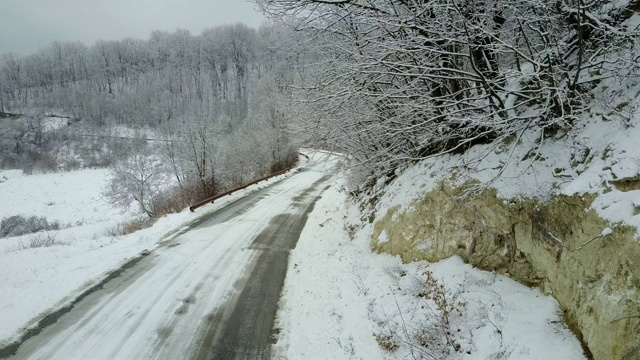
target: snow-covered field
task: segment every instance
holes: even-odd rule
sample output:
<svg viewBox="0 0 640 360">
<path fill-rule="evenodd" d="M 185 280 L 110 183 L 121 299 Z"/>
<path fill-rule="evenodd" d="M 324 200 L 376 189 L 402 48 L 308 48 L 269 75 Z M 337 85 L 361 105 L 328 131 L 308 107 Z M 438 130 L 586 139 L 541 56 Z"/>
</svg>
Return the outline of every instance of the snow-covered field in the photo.
<svg viewBox="0 0 640 360">
<path fill-rule="evenodd" d="M 404 264 L 396 257 L 372 253 L 369 247 L 371 224 L 363 225 L 357 206 L 348 201 L 339 179 L 316 205 L 291 256 L 276 326 L 282 331 L 275 347 L 275 359 L 537 359 L 584 359 L 580 343 L 563 325 L 562 314 L 554 299 L 505 277 L 473 268 L 455 257 L 435 264 L 423 262 Z M 445 289 L 444 293 L 451 304 L 463 303 L 449 314 L 447 327 L 435 303 L 422 296 L 429 293 L 425 285 L 427 269 Z M 377 340 L 391 350 L 383 350 Z"/>
<path fill-rule="evenodd" d="M 0 219 L 16 215 L 33 216 L 44 216 L 50 221 L 58 221 L 63 228 L 76 228 L 74 235 L 85 237 L 89 236 L 102 237 L 105 229 L 133 216 L 132 212 L 124 214 L 118 209 L 113 208 L 101 194 L 107 180 L 108 170 L 104 169 L 87 169 L 80 171 L 26 175 L 20 170 L 10 170 L 0 171 Z M 76 231 L 82 230 L 82 235 Z M 6 241 L 0 240 L 0 244 Z"/>
</svg>

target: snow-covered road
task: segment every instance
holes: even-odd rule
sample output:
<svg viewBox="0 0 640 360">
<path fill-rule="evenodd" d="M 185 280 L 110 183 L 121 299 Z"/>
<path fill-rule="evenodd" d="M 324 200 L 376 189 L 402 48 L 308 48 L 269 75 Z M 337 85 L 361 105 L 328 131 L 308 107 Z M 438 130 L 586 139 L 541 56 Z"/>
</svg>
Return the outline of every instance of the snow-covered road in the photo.
<svg viewBox="0 0 640 360">
<path fill-rule="evenodd" d="M 39 334 L 22 343 L 14 359 L 174 359 L 194 357 L 199 359 L 216 358 L 258 358 L 268 355 L 277 303 L 287 267 L 289 250 L 294 247 L 309 211 L 327 185 L 328 171 L 321 168 L 308 169 L 229 204 L 177 231 L 160 246 L 131 263 L 100 289 L 83 298 L 53 324 L 42 329 Z"/>
</svg>

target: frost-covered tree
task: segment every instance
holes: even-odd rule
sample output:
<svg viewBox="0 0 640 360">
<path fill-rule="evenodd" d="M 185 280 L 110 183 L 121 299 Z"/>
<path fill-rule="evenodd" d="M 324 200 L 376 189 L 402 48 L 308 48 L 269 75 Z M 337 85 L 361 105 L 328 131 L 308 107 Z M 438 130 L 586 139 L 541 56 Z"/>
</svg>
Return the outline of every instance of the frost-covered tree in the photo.
<svg viewBox="0 0 640 360">
<path fill-rule="evenodd" d="M 109 176 L 108 184 L 103 194 L 113 206 L 121 208 L 125 210 L 130 208 L 132 203 L 137 203 L 141 211 L 151 218 L 156 216 L 155 200 L 166 188 L 168 181 L 168 173 L 164 164 L 147 150 L 139 150 L 128 159 L 116 164 L 111 168 Z"/>
<path fill-rule="evenodd" d="M 79 43 L 55 42 L 37 53 L 24 57 L 6 55 L 0 66 L 0 99 L 5 109 L 16 112 L 28 112 L 38 109 L 42 112 L 71 116 L 71 132 L 91 132 L 97 135 L 92 141 L 91 150 L 108 152 L 110 157 L 127 158 L 127 146 L 114 140 L 102 140 L 102 135 L 122 126 L 135 129 L 149 129 L 165 139 L 162 154 L 180 188 L 200 196 L 209 196 L 225 187 L 234 186 L 292 164 L 294 151 L 289 112 L 289 103 L 283 95 L 295 81 L 296 68 L 304 59 L 299 57 L 288 42 L 291 32 L 281 27 L 266 24 L 258 31 L 241 24 L 214 27 L 197 36 L 183 29 L 174 32 L 154 31 L 147 41 L 131 39 L 99 41 L 90 48 Z M 70 142 L 82 143 L 90 141 L 70 134 Z M 2 163 L 14 164 L 13 160 Z"/>
<path fill-rule="evenodd" d="M 625 50 L 637 45 L 638 29 L 628 28 L 623 21 L 634 12 L 632 2 L 561 0 L 548 2 L 533 0 L 452 1 L 448 0 L 421 1 L 389 0 L 255 0 L 266 12 L 287 22 L 314 39 L 306 45 L 314 46 L 315 61 L 312 65 L 313 73 L 297 96 L 307 105 L 309 121 L 305 128 L 316 135 L 316 139 L 328 141 L 325 145 L 349 153 L 369 179 L 391 172 L 403 163 L 450 151 L 461 151 L 478 142 L 491 142 L 534 126 L 543 128 L 546 135 L 573 126 L 577 115 L 591 102 L 589 90 L 605 77 L 636 75 L 638 66 L 631 52 Z"/>
</svg>

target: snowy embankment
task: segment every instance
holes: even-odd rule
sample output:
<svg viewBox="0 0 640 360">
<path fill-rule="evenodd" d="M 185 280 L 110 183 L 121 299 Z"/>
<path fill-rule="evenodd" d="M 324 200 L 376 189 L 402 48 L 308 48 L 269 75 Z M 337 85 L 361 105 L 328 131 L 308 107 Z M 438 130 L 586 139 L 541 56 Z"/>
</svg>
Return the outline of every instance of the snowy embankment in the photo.
<svg viewBox="0 0 640 360">
<path fill-rule="evenodd" d="M 278 359 L 584 359 L 580 343 L 563 324 L 562 314 L 555 300 L 536 289 L 531 289 L 503 276 L 473 268 L 455 257 L 433 264 L 422 262 L 403 264 L 398 257 L 371 253 L 370 238 L 373 225 L 362 221 L 357 205 L 348 200 L 339 179 L 316 205 L 291 256 L 277 322 L 281 332 L 274 351 Z M 436 302 L 427 299 L 427 295 L 436 296 L 443 293 L 452 310 L 444 320 Z M 437 291 L 437 285 L 428 284 L 428 277 L 444 286 L 444 291 Z"/>
<path fill-rule="evenodd" d="M 273 182 L 262 183 L 236 193 L 191 213 L 187 211 L 162 217 L 152 227 L 124 236 L 113 235 L 111 230 L 118 224 L 131 219 L 135 214 L 131 212 L 123 214 L 111 207 L 101 195 L 107 176 L 107 170 L 84 170 L 71 172 L 25 176 L 19 171 L 0 171 L 0 219 L 16 215 L 33 216 L 45 216 L 48 221 L 59 221 L 61 230 L 52 231 L 0 239 L 0 347 L 16 340 L 22 331 L 35 325 L 42 316 L 69 303 L 85 290 L 104 279 L 110 271 L 116 269 L 145 250 L 151 250 L 172 233 L 202 216 Z M 54 238 L 55 245 L 44 247 L 32 247 L 33 238 Z M 289 177 L 291 172 L 277 178 Z"/>
<path fill-rule="evenodd" d="M 463 154 L 446 154 L 428 159 L 403 171 L 398 171 L 398 178 L 391 187 L 385 188 L 376 209 L 376 218 L 381 218 L 388 209 L 398 205 L 403 210 L 408 209 L 412 201 L 419 198 L 436 187 L 442 180 L 459 185 L 470 180 L 477 181 L 481 186 L 495 188 L 499 197 L 504 199 L 527 198 L 545 201 L 558 194 L 567 196 L 589 194 L 597 195 L 591 206 L 600 217 L 609 221 L 613 227 L 623 225 L 637 228 L 636 238 L 640 238 L 640 179 L 640 125 L 640 81 L 621 85 L 612 80 L 603 81 L 594 92 L 598 94 L 598 89 L 612 88 L 621 94 L 618 98 L 595 101 L 569 131 L 560 130 L 551 137 L 544 129 L 533 127 L 523 132 L 514 134 L 510 142 L 476 145 Z M 612 111 L 617 108 L 625 109 L 626 117 Z M 378 183 L 385 184 L 388 180 L 383 178 Z"/>
<path fill-rule="evenodd" d="M 603 221 L 590 223 L 595 229 L 582 228 L 581 217 L 571 218 L 572 205 L 559 215 L 576 222 L 566 232 L 575 231 L 574 238 L 558 237 L 548 230 L 550 255 L 557 249 L 565 252 L 547 265 L 531 254 L 538 275 L 550 277 L 546 289 L 559 299 L 582 333 L 584 343 L 604 359 L 612 358 L 616 337 L 623 337 L 632 353 L 638 337 L 633 328 L 637 299 L 635 283 L 637 268 L 632 252 L 617 255 L 615 247 L 633 249 L 640 236 L 640 140 L 639 83 L 620 85 L 607 80 L 599 85 L 603 94 L 605 87 L 620 88 L 621 97 L 604 101 L 594 101 L 570 129 L 553 132 L 533 126 L 505 141 L 474 146 L 461 154 L 446 154 L 430 158 L 396 172 L 394 179 L 381 178 L 370 195 L 373 205 L 355 204 L 338 190 L 342 185 L 338 182 L 317 205 L 292 256 L 279 315 L 279 326 L 284 330 L 276 347 L 281 359 L 318 359 L 339 358 L 374 359 L 585 359 L 580 342 L 564 325 L 563 314 L 556 300 L 505 277 L 473 268 L 456 257 L 431 264 L 424 262 L 404 264 L 398 258 L 371 252 L 372 241 L 378 245 L 393 241 L 391 234 L 383 231 L 373 240 L 375 224 L 395 230 L 395 241 L 412 249 L 434 251 L 456 243 L 455 236 L 444 231 L 455 231 L 456 227 L 445 227 L 442 216 L 464 221 L 464 214 L 429 207 L 443 204 L 422 202 L 426 194 L 441 192 L 442 183 L 463 189 L 472 196 L 491 188 L 504 208 L 484 208 L 502 215 L 512 203 L 531 201 L 541 206 L 570 197 L 589 199 L 577 212 L 596 216 Z M 579 268 L 591 264 L 581 257 L 596 251 L 604 259 L 629 257 L 622 270 L 603 262 L 592 268 Z M 402 215 L 417 213 L 416 206 L 425 206 L 421 211 L 435 215 L 419 224 L 402 222 Z M 496 223 L 476 223 L 479 230 L 500 229 L 499 218 Z M 440 306 L 433 299 L 444 294 L 450 307 Z M 584 274 L 596 273 L 603 281 L 595 283 Z M 610 109 L 627 109 L 625 117 Z M 434 279 L 447 290 L 438 292 Z M 553 273 L 556 262 L 565 267 Z M 451 316 L 442 320 L 443 307 Z M 626 231 L 630 228 L 630 239 L 622 238 Z M 388 214 L 392 225 L 382 223 Z M 625 331 L 622 320 L 631 323 Z M 457 204 L 451 199 L 448 206 Z M 489 255 L 509 256 L 505 253 Z"/>
</svg>

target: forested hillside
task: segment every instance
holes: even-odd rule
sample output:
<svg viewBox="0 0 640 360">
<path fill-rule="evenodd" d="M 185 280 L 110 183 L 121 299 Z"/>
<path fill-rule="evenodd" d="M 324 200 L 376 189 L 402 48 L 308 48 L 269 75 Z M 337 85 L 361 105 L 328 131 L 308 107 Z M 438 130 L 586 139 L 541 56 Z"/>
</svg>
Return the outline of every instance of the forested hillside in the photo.
<svg viewBox="0 0 640 360">
<path fill-rule="evenodd" d="M 227 122 L 240 122 L 261 111 L 256 103 L 250 103 L 249 99 L 259 83 L 277 79 L 280 85 L 293 82 L 296 60 L 282 48 L 283 31 L 275 27 L 266 26 L 257 30 L 238 24 L 208 29 L 196 37 L 184 29 L 170 33 L 156 30 L 148 40 L 128 39 L 117 41 L 99 41 L 91 47 L 79 42 L 55 42 L 34 54 L 22 57 L 10 53 L 3 55 L 0 104 L 5 111 L 19 111 L 32 108 L 58 109 L 77 119 L 87 120 L 95 124 L 122 123 L 133 126 L 151 125 L 156 126 L 186 115 L 196 106 L 212 109 L 211 113 Z"/>
<path fill-rule="evenodd" d="M 155 31 L 148 40 L 128 39 L 117 41 L 99 41 L 91 46 L 76 42 L 55 42 L 36 53 L 24 57 L 4 53 L 0 66 L 0 107 L 4 115 L 0 122 L 0 166 L 33 171 L 116 165 L 118 173 L 159 174 L 151 187 L 163 187 L 161 179 L 173 179 L 181 189 L 197 189 L 195 197 L 202 197 L 290 166 L 297 158 L 284 96 L 302 76 L 301 69 L 305 56 L 295 45 L 294 34 L 280 27 L 266 25 L 257 30 L 240 24 L 210 28 L 195 36 L 182 29 L 172 33 Z"/>
<path fill-rule="evenodd" d="M 348 0 L 256 0 L 271 15 L 315 35 L 313 45 L 322 48 L 323 60 L 314 64 L 315 83 L 298 94 L 307 107 L 308 117 L 320 140 L 328 139 L 333 147 L 353 156 L 357 165 L 356 182 L 371 181 L 411 162 L 446 152 L 461 152 L 473 145 L 519 136 L 528 128 L 544 128 L 540 143 L 546 138 L 565 132 L 577 124 L 581 115 L 598 105 L 609 117 L 623 119 L 638 110 L 637 93 L 614 93 L 614 83 L 623 88 L 634 82 L 640 73 L 638 19 L 628 21 L 640 8 L 639 1 L 569 0 L 546 1 L 530 0 L 457 1 L 377 0 L 358 1 Z"/>
</svg>

